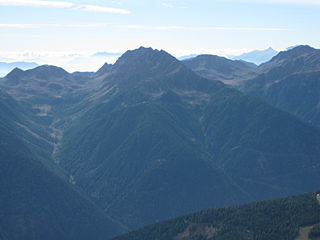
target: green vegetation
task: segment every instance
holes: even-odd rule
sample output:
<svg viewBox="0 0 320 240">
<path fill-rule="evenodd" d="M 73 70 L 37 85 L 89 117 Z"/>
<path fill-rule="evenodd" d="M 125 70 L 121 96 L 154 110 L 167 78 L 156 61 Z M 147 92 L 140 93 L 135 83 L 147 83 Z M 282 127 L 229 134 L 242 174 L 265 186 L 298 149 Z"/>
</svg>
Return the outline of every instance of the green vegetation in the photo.
<svg viewBox="0 0 320 240">
<path fill-rule="evenodd" d="M 211 207 L 232 206 L 259 200 L 292 195 L 317 190 L 320 177 L 320 129 L 307 124 L 291 114 L 271 106 L 260 99 L 246 95 L 220 82 L 202 78 L 164 51 L 142 48 L 125 53 L 113 66 L 105 66 L 97 73 L 80 73 L 70 74 L 60 68 L 52 66 L 43 66 L 27 71 L 15 70 L 0 82 L 1 88 L 13 97 L 1 93 L 0 110 L 0 149 L 5 154 L 16 152 L 21 157 L 28 157 L 25 163 L 12 155 L 2 162 L 13 168 L 11 174 L 6 172 L 9 190 L 4 187 L 3 196 L 10 196 L 12 188 L 16 197 L 1 204 L 4 209 L 11 203 L 20 206 L 18 199 L 30 203 L 31 209 L 41 206 L 49 209 L 42 217 L 36 214 L 31 219 L 41 218 L 42 222 L 51 224 L 50 216 L 58 221 L 67 222 L 68 230 L 81 228 L 97 218 L 97 226 L 104 226 L 104 222 L 95 214 L 83 213 L 81 224 L 75 224 L 71 219 L 78 219 L 73 204 L 78 209 L 92 209 L 87 204 L 95 208 L 97 213 L 109 216 L 131 229 L 180 216 Z M 205 222 L 198 226 L 190 222 L 179 234 L 179 238 L 186 236 L 194 239 L 212 236 L 219 232 L 229 236 L 235 232 L 244 238 L 252 237 L 254 226 L 248 231 L 241 231 L 226 225 L 209 225 Z M 229 222 L 237 220 L 236 227 L 240 226 L 247 215 L 243 214 L 240 219 L 220 219 Z M 12 227 L 26 219 L 29 213 L 12 220 Z M 61 195 L 60 201 L 56 201 L 61 192 L 53 190 L 62 183 L 61 189 L 71 195 Z M 105 227 L 106 235 L 111 236 L 118 229 Z M 45 197 L 48 201 L 32 201 L 32 195 Z M 227 74 L 230 69 L 222 64 L 220 71 Z M 36 231 L 46 231 L 47 227 L 39 224 Z M 48 180 L 52 182 L 39 187 L 36 183 Z M 27 194 L 30 187 L 41 194 Z M 32 223 L 23 226 L 18 229 L 32 229 Z M 42 175 L 39 181 L 33 181 L 37 173 Z M 52 174 L 52 178 L 41 179 L 47 174 Z M 17 184 L 14 180 L 15 174 L 20 177 Z M 238 67 L 230 66 L 238 74 Z M 80 197 L 82 204 L 74 203 Z M 107 220 L 108 227 L 114 225 Z M 237 63 L 241 69 L 244 63 Z M 216 57 L 216 61 L 226 61 Z M 27 204 L 19 208 L 26 209 Z"/>
<path fill-rule="evenodd" d="M 320 222 L 320 206 L 317 201 L 314 193 L 298 196 L 253 203 L 238 207 L 230 207 L 204 210 L 184 217 L 161 223 L 152 225 L 116 238 L 113 240 L 168 240 L 189 239 L 196 240 L 200 239 L 209 240 L 232 240 L 236 239 L 240 240 L 244 239 L 253 240 L 293 240 L 298 234 L 300 227 L 316 224 Z M 318 234 L 319 227 L 315 227 L 310 234 L 314 232 Z M 204 231 L 205 226 L 209 229 L 215 229 L 215 231 Z"/>
<path fill-rule="evenodd" d="M 23 239 L 32 240 L 82 240 L 107 238 L 115 235 L 121 233 L 123 229 L 119 225 L 108 218 L 103 211 L 89 200 L 83 193 L 60 177 L 64 172 L 56 166 L 53 170 L 47 161 L 42 161 L 30 148 L 34 150 L 34 144 L 41 142 L 26 130 L 19 125 L 24 124 L 32 129 L 32 123 L 27 124 L 23 110 L 20 105 L 8 96 L 0 92 L 0 204 L 0 240 L 19 240 Z M 60 174 L 54 174 L 59 170 Z"/>
<path fill-rule="evenodd" d="M 320 133 L 319 129 L 309 126 L 290 114 L 275 108 L 256 98 L 248 96 L 219 82 L 208 80 L 200 77 L 165 52 L 142 48 L 123 55 L 118 62 L 101 73 L 102 82 L 100 90 L 92 93 L 77 105 L 78 110 L 69 127 L 65 129 L 57 157 L 62 167 L 73 175 L 77 184 L 98 204 L 112 216 L 132 229 L 210 207 L 235 205 L 258 200 L 297 194 L 317 189 L 316 181 L 319 177 Z"/>
</svg>

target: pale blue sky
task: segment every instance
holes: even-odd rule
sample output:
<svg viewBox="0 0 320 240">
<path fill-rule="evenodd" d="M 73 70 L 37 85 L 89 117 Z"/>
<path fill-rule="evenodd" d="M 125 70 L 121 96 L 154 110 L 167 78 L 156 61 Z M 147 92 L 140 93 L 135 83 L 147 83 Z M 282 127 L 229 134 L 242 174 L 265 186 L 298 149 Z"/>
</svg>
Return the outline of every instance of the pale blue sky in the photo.
<svg viewBox="0 0 320 240">
<path fill-rule="evenodd" d="M 47 0 L 0 0 L 0 53 L 0 57 L 23 59 L 23 55 L 27 58 L 39 56 L 55 63 L 61 54 L 71 54 L 87 55 L 99 51 L 121 52 L 143 45 L 165 50 L 177 56 L 203 52 L 225 55 L 236 54 L 253 49 L 264 49 L 270 46 L 276 49 L 284 49 L 289 46 L 300 44 L 307 44 L 320 49 L 320 0 L 147 0 L 67 0 L 61 1 Z"/>
</svg>

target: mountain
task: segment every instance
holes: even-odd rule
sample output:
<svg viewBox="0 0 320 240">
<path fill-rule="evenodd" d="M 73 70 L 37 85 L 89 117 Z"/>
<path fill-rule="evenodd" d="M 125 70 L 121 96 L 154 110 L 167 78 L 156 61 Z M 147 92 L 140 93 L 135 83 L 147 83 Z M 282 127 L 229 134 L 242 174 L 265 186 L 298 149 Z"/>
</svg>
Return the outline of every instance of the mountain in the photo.
<svg viewBox="0 0 320 240">
<path fill-rule="evenodd" d="M 231 59 L 235 60 L 241 60 L 249 62 L 252 62 L 258 65 L 259 65 L 268 61 L 278 54 L 278 51 L 277 51 L 270 47 L 270 48 L 263 50 L 255 50 L 247 53 L 241 54 L 243 55 L 236 56 Z"/>
<path fill-rule="evenodd" d="M 9 63 L 5 62 L 0 62 L 0 77 L 3 76 L 4 76 L 15 68 L 19 68 L 25 70 L 31 69 L 37 67 L 38 65 L 37 63 L 31 62 L 13 62 Z"/>
<path fill-rule="evenodd" d="M 320 130 L 301 121 L 291 114 L 277 109 L 256 98 L 248 96 L 218 81 L 210 80 L 200 77 L 166 52 L 145 48 L 127 52 L 113 65 L 93 80 L 97 88 L 82 98 L 74 108 L 74 112 L 64 129 L 56 156 L 57 162 L 72 175 L 77 186 L 84 190 L 109 215 L 132 228 L 134 228 L 213 206 L 233 205 L 251 201 L 299 193 L 317 189 L 316 182 L 320 179 L 318 157 L 320 153 Z"/>
<path fill-rule="evenodd" d="M 319 239 L 320 233 L 320 211 L 319 200 L 316 200 L 316 194 L 312 193 L 298 196 L 253 203 L 237 207 L 222 208 L 210 209 L 195 213 L 169 221 L 152 225 L 113 239 L 116 240 L 181 240 L 202 239 L 223 240 L 246 239 L 276 240 L 280 239 L 287 240 L 314 240 Z"/>
<path fill-rule="evenodd" d="M 136 51 L 125 53 L 111 69 L 106 73 L 108 77 L 102 81 L 103 87 L 95 95 L 91 95 L 88 101 L 93 101 L 86 113 L 74 122 L 73 126 L 65 131 L 58 157 L 61 166 L 65 168 L 75 177 L 75 181 L 91 196 L 111 214 L 132 227 L 136 227 L 148 223 L 178 215 L 203 204 L 211 202 L 209 195 L 221 195 L 216 200 L 223 204 L 224 200 L 224 192 L 238 192 L 233 187 L 226 184 L 222 173 L 208 163 L 197 145 L 191 138 L 198 122 L 188 116 L 188 111 L 177 94 L 172 90 L 176 89 L 186 92 L 200 88 L 206 91 L 209 80 L 204 80 L 198 83 L 199 77 L 192 79 L 195 75 L 166 52 L 142 48 Z M 215 189 L 205 185 L 199 190 L 199 194 L 209 192 L 200 199 L 191 199 L 187 203 L 180 206 L 179 201 L 182 197 L 191 195 L 196 184 L 193 176 L 189 174 L 189 169 L 197 169 L 197 182 L 202 183 L 217 181 L 221 184 Z M 187 95 L 188 101 L 206 101 L 203 93 L 199 92 L 199 98 L 194 91 L 194 97 Z M 174 78 L 177 71 L 183 74 L 181 79 Z M 178 126 L 182 121 L 186 121 L 182 126 Z M 186 184 L 186 188 L 181 188 L 181 184 Z M 203 172 L 203 176 L 198 175 Z"/>
<path fill-rule="evenodd" d="M 69 117 L 74 113 L 72 109 L 87 93 L 95 87 L 92 79 L 93 73 L 80 73 L 78 72 L 71 74 L 67 72 L 63 69 L 58 67 L 48 65 L 44 65 L 33 69 L 24 71 L 17 68 L 13 70 L 5 77 L 0 80 L 1 89 L 9 94 L 23 106 L 23 111 L 25 120 L 21 125 L 21 130 L 17 132 L 27 134 L 34 137 L 28 138 L 37 143 L 30 145 L 34 154 L 41 155 L 41 159 L 49 164 L 54 168 L 57 164 L 56 153 L 60 143 L 65 125 L 70 121 Z M 68 178 L 72 177 L 67 172 Z"/>
<path fill-rule="evenodd" d="M 315 125 L 320 126 L 320 112 L 319 108 L 320 100 L 320 50 L 312 48 L 308 46 L 299 46 L 287 51 L 281 52 L 269 62 L 262 64 L 259 68 L 262 73 L 256 77 L 244 83 L 241 89 L 250 94 L 264 98 L 265 100 L 279 108 L 286 110 L 296 115 L 300 118 Z"/>
<path fill-rule="evenodd" d="M 76 72 L 71 74 L 59 67 L 47 65 L 43 65 L 33 69 L 24 71 L 20 69 L 16 68 L 3 78 L 0 81 L 1 88 L 17 100 L 23 102 L 31 107 L 38 117 L 42 117 L 42 121 L 46 121 L 47 126 L 65 116 L 64 110 L 79 102 L 83 95 L 87 93 L 95 87 L 95 82 L 91 79 L 94 73 L 86 72 Z"/>
<path fill-rule="evenodd" d="M 286 51 L 281 52 L 269 61 L 261 65 L 260 67 L 263 72 L 269 71 L 274 68 L 278 67 L 287 70 L 283 74 L 293 73 L 298 72 L 306 72 L 313 71 L 319 67 L 318 56 L 319 51 L 307 45 L 303 45 L 292 48 Z"/>
<path fill-rule="evenodd" d="M 35 124 L 31 119 L 26 119 L 26 114 L 25 107 L 21 105 L 1 90 L 0 95 L 0 162 L 1 166 L 0 175 L 0 206 L 1 210 L 0 229 L 0 238 L 13 240 L 24 239 L 32 240 L 49 239 L 63 239 L 68 240 L 75 239 L 98 239 L 111 237 L 123 232 L 123 228 L 117 223 L 110 219 L 106 214 L 84 195 L 73 185 L 66 181 L 64 172 L 56 166 L 50 165 L 48 161 L 41 160 L 34 152 L 39 152 L 36 145 L 44 142 L 41 136 L 37 134 L 33 128 Z"/>
<path fill-rule="evenodd" d="M 61 85 L 66 83 L 71 82 L 70 74 L 63 69 L 58 67 L 46 65 L 42 65 L 33 69 L 24 71 L 18 68 L 16 68 L 9 73 L 4 78 L 0 83 L 7 92 L 13 96 L 20 99 L 24 98 L 28 98 L 31 96 L 42 95 L 45 99 L 49 93 L 50 96 L 54 91 L 57 96 L 69 90 L 68 88 L 66 89 Z M 21 90 L 21 89 L 23 89 L 23 94 Z M 71 88 L 71 86 L 68 87 Z M 37 91 L 37 93 L 34 92 Z"/>
<path fill-rule="evenodd" d="M 214 80 L 218 80 L 222 81 L 226 83 L 237 83 L 241 81 L 249 78 L 255 75 L 255 70 L 257 66 L 254 64 L 247 62 L 238 60 L 234 61 L 226 58 L 213 55 L 199 55 L 199 56 L 182 61 L 185 65 L 201 76 L 205 78 Z"/>
<path fill-rule="evenodd" d="M 8 106 L 23 119 L 14 134 L 40 163 L 49 171 L 82 196 L 93 202 L 98 209 L 103 209 L 103 214 L 132 229 L 210 207 L 236 205 L 253 201 L 317 190 L 320 177 L 320 167 L 318 159 L 320 155 L 320 130 L 285 111 L 277 109 L 259 98 L 249 96 L 221 82 L 201 77 L 165 51 L 142 47 L 123 54 L 115 64 L 103 67 L 99 73 L 69 73 L 58 67 L 45 65 L 26 71 L 15 69 L 0 81 L 1 89 L 11 95 L 24 111 Z M 5 123 L 9 126 L 17 121 L 10 117 Z M 5 118 L 11 114 L 0 114 Z M 45 146 L 34 149 L 34 145 Z"/>
<path fill-rule="evenodd" d="M 105 63 L 101 68 L 100 67 L 96 73 L 96 75 L 100 75 L 105 73 L 108 69 L 108 68 L 112 66 L 112 64 Z"/>
</svg>

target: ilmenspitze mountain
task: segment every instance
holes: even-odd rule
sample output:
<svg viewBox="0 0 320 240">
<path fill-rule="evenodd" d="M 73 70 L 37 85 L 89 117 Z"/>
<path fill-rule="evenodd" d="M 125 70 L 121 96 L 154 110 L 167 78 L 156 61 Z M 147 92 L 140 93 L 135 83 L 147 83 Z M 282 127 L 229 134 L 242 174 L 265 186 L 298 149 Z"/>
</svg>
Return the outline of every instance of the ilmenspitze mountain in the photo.
<svg viewBox="0 0 320 240">
<path fill-rule="evenodd" d="M 126 52 L 113 64 L 106 64 L 96 72 L 78 72 L 70 73 L 60 67 L 44 65 L 28 70 L 16 68 L 0 80 L 0 157 L 1 163 L 0 186 L 0 239 L 7 240 L 78 239 L 108 239 L 148 225 L 140 230 L 121 236 L 115 239 L 172 239 L 176 240 L 207 239 L 319 239 L 320 213 L 317 192 L 320 179 L 320 72 L 320 51 L 308 46 L 299 46 L 279 53 L 269 61 L 258 66 L 251 63 L 207 54 L 180 61 L 165 51 L 142 47 Z M 252 202 L 282 197 L 278 199 L 248 204 Z M 288 196 L 303 194 L 295 197 Z"/>
</svg>

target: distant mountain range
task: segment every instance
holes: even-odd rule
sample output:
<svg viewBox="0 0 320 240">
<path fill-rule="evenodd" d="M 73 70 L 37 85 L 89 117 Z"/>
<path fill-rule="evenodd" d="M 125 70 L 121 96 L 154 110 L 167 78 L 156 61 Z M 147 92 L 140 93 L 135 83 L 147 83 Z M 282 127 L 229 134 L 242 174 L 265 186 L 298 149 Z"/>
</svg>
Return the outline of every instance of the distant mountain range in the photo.
<svg viewBox="0 0 320 240">
<path fill-rule="evenodd" d="M 278 54 L 278 51 L 277 51 L 270 47 L 270 48 L 263 50 L 256 50 L 246 53 L 243 54 L 239 56 L 232 57 L 233 60 L 241 60 L 254 63 L 258 65 L 259 65 L 268 61 Z"/>
<path fill-rule="evenodd" d="M 19 68 L 23 70 L 26 70 L 34 68 L 38 66 L 38 64 L 33 62 L 13 62 L 9 63 L 5 62 L 0 62 L 0 77 L 3 76 L 4 76 L 14 69 L 15 68 Z"/>
<path fill-rule="evenodd" d="M 106 64 L 94 73 L 70 73 L 59 67 L 44 65 L 26 71 L 16 68 L 0 80 L 0 151 L 2 168 L 0 186 L 1 191 L 0 208 L 5 210 L 4 219 L 0 224 L 0 238 L 9 239 L 106 239 L 129 230 L 208 208 L 235 205 L 318 190 L 320 178 L 320 130 L 317 118 L 319 99 L 318 80 L 319 50 L 303 45 L 279 54 L 270 61 L 260 66 L 245 62 L 209 55 L 203 55 L 181 62 L 166 52 L 143 47 L 124 53 L 115 64 Z M 255 225 L 250 225 L 249 232 L 244 231 L 246 222 L 242 221 L 249 207 L 244 210 L 233 208 L 226 211 L 233 214 L 239 210 L 240 218 L 235 218 L 234 229 L 227 225 L 206 225 L 202 222 L 194 227 L 201 231 L 218 232 L 222 229 L 227 234 L 215 239 L 231 239 L 232 234 L 243 232 L 243 238 L 260 239 Z M 284 226 L 292 234 L 308 221 L 299 218 L 291 229 L 291 223 Z M 272 239 L 283 239 L 277 229 L 278 225 L 272 225 L 275 233 L 263 231 L 263 236 Z M 184 232 L 193 227 L 189 223 L 171 231 L 183 240 Z M 307 205 L 314 206 L 312 199 L 302 197 Z M 294 201 L 290 207 L 300 210 L 301 204 Z M 219 220 L 229 222 L 218 210 Z M 220 81 L 235 83 L 238 89 Z M 306 210 L 306 217 L 315 218 Z M 281 83 L 280 89 L 271 87 Z M 270 212 L 267 207 L 260 213 Z M 196 236 L 194 239 L 208 239 Z"/>
</svg>

